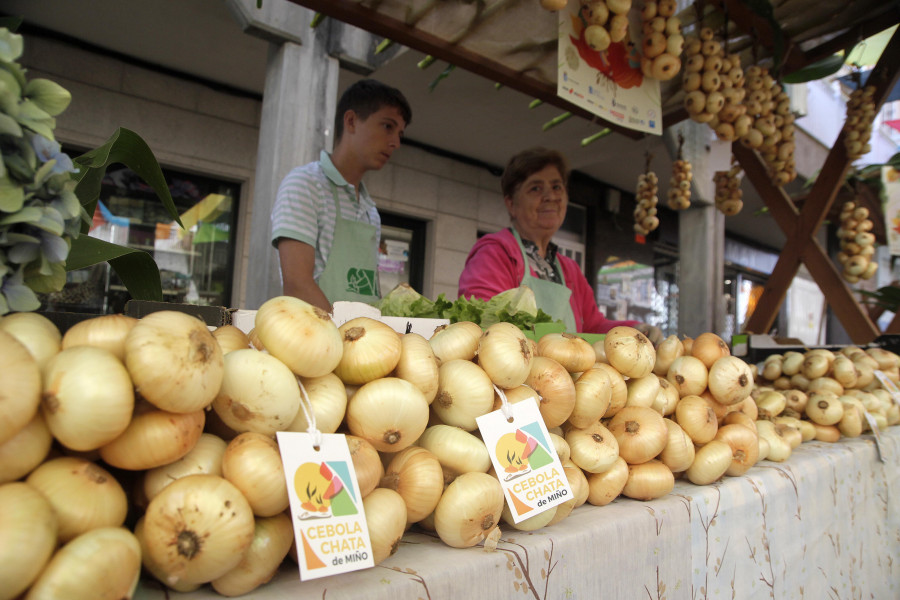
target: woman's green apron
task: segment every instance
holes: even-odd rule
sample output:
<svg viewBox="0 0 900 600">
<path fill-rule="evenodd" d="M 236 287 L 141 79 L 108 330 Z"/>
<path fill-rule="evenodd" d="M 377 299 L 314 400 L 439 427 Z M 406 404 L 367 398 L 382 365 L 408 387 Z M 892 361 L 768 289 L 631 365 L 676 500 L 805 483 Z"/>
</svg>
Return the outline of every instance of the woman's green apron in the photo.
<svg viewBox="0 0 900 600">
<path fill-rule="evenodd" d="M 330 182 L 336 211 L 335 227 L 332 246 L 324 269 L 318 280 L 318 285 L 330 302 L 343 301 L 357 301 L 372 304 L 380 298 L 377 271 L 377 229 L 375 225 L 351 220 L 343 219 L 336 186 Z"/>
<path fill-rule="evenodd" d="M 567 332 L 573 333 L 577 331 L 575 321 L 575 317 L 570 304 L 571 290 L 565 286 L 565 279 L 558 258 L 555 258 L 555 266 L 562 280 L 562 285 L 532 276 L 527 255 L 519 233 L 513 227 L 513 234 L 522 253 L 524 268 L 524 274 L 520 285 L 526 285 L 530 287 L 535 295 L 537 306 L 555 320 L 561 320 L 565 325 Z"/>
</svg>

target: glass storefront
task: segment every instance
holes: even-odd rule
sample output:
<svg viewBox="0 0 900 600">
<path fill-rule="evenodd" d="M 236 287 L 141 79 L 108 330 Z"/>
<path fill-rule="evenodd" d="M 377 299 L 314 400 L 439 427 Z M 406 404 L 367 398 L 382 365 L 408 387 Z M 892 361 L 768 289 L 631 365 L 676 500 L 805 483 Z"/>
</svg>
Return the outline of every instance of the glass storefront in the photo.
<svg viewBox="0 0 900 600">
<path fill-rule="evenodd" d="M 223 306 L 230 306 L 239 190 L 239 184 L 167 169 L 163 171 L 184 229 L 173 221 L 151 188 L 129 169 L 121 165 L 112 165 L 106 173 L 89 236 L 148 252 L 152 255 L 160 271 L 164 300 L 173 302 Z M 42 296 L 44 310 L 97 313 L 120 313 L 130 296 L 115 272 L 104 263 L 86 269 L 70 272 L 64 290 Z"/>
</svg>

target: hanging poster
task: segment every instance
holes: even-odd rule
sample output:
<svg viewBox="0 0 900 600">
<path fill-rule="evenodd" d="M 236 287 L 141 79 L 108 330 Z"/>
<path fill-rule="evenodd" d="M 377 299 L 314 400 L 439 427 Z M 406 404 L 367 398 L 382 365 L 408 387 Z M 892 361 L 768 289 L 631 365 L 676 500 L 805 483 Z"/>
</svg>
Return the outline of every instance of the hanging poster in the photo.
<svg viewBox="0 0 900 600">
<path fill-rule="evenodd" d="M 631 10 L 627 31 L 621 41 L 611 42 L 604 51 L 596 51 L 588 44 L 586 32 L 596 17 L 592 16 L 590 4 L 576 2 L 559 11 L 558 70 L 558 95 L 605 120 L 627 128 L 658 135 L 662 134 L 661 105 L 659 81 L 645 76 L 641 68 L 640 11 Z"/>
<path fill-rule="evenodd" d="M 884 165 L 882 169 L 882 175 L 884 214 L 887 240 L 891 255 L 895 256 L 900 255 L 900 172 L 892 166 Z"/>
</svg>

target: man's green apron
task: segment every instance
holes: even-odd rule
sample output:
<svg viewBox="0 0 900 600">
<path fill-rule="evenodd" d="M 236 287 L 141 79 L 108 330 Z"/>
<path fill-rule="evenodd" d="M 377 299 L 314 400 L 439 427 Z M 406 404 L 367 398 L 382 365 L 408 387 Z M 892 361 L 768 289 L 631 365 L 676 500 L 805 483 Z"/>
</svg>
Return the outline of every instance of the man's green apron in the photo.
<svg viewBox="0 0 900 600">
<path fill-rule="evenodd" d="M 372 304 L 380 298 L 377 273 L 377 229 L 375 225 L 351 220 L 343 219 L 336 185 L 330 181 L 336 212 L 335 226 L 332 246 L 324 269 L 318 280 L 318 285 L 330 302 L 343 301 L 357 301 Z"/>
<path fill-rule="evenodd" d="M 564 275 L 558 257 L 554 258 L 556 268 L 562 280 L 562 284 L 540 279 L 531 275 L 529 260 L 520 236 L 516 229 L 511 228 L 522 254 L 524 269 L 523 277 L 520 285 L 526 285 L 530 287 L 535 295 L 537 306 L 555 320 L 561 320 L 565 325 L 567 332 L 573 333 L 577 332 L 574 314 L 570 304 L 571 290 L 565 286 Z"/>
</svg>

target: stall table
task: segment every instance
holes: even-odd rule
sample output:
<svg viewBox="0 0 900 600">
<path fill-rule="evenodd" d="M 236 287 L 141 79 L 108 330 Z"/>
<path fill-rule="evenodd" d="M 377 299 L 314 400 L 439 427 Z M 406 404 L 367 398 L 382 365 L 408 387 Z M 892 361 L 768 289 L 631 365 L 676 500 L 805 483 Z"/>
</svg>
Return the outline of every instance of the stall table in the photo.
<svg viewBox="0 0 900 600">
<path fill-rule="evenodd" d="M 900 429 L 894 426 L 881 435 L 885 462 L 880 462 L 873 435 L 832 443 L 808 442 L 801 445 L 784 464 L 764 461 L 740 477 L 729 477 L 705 487 L 678 480 L 672 494 L 646 503 L 621 497 L 606 507 L 583 505 L 561 522 L 529 534 L 506 527 L 495 552 L 485 552 L 483 548 L 451 549 L 433 534 L 409 531 L 396 554 L 372 569 L 300 583 L 296 565 L 288 558 L 272 581 L 247 597 L 269 600 L 306 598 L 388 600 L 455 598 L 668 599 L 734 598 L 747 599 L 900 599 Z M 135 597 L 147 600 L 221 598 L 208 586 L 189 594 L 166 592 L 159 583 L 144 580 Z"/>
</svg>

